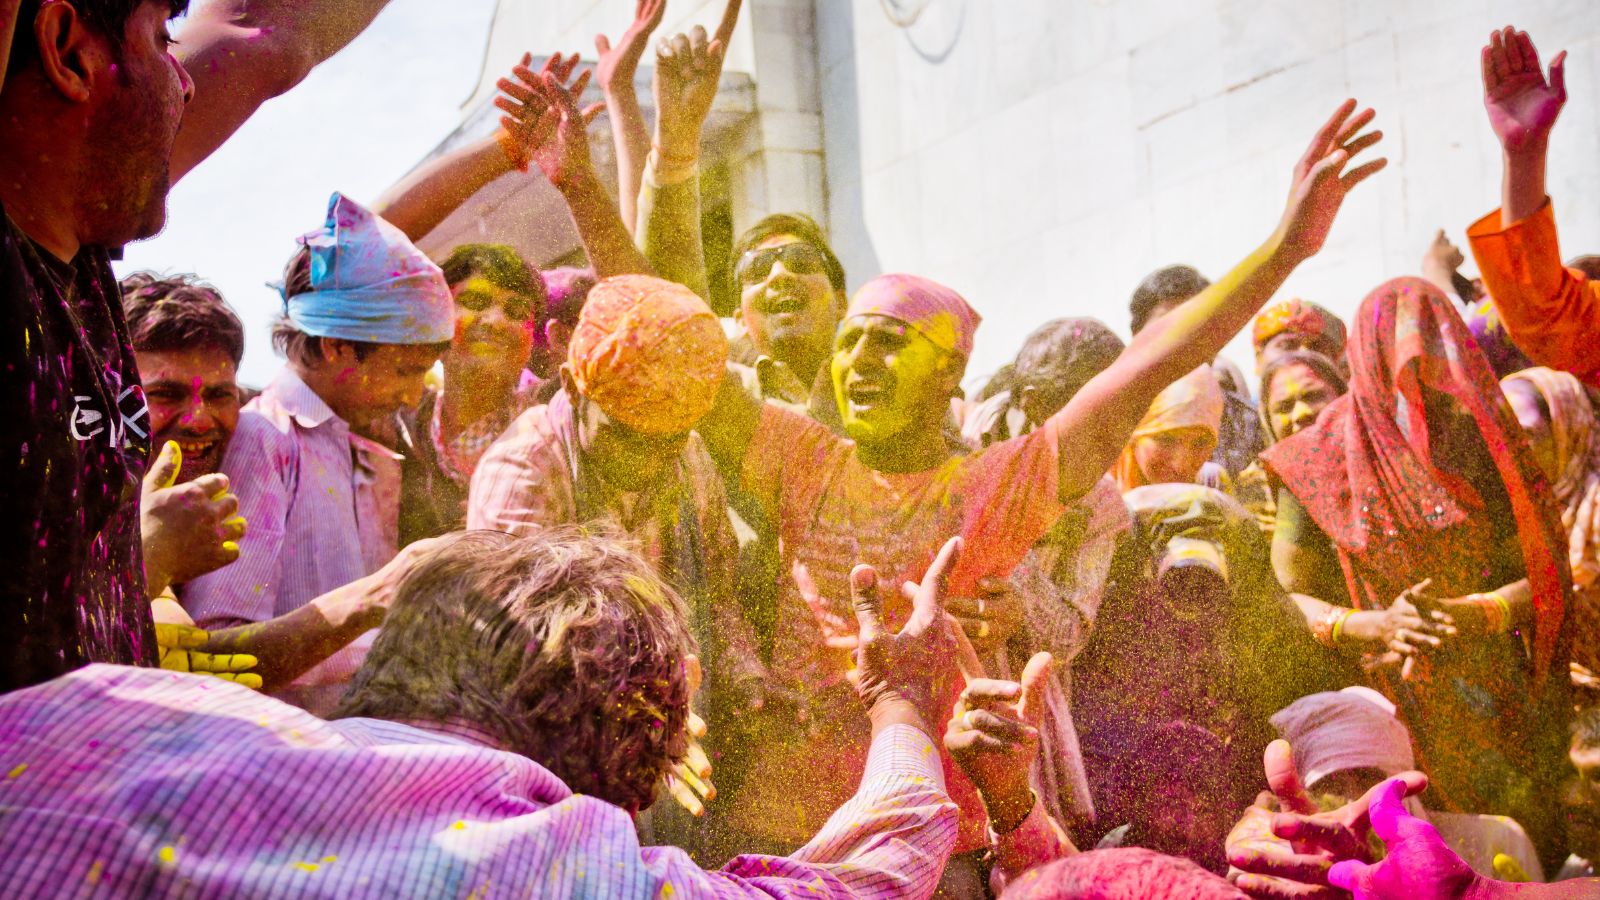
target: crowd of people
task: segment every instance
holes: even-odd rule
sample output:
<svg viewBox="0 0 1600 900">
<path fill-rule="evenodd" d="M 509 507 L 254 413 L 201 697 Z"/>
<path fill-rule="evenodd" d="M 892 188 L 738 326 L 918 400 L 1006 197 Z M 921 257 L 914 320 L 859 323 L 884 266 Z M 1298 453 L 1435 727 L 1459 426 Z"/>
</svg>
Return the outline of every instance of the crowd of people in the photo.
<svg viewBox="0 0 1600 900">
<path fill-rule="evenodd" d="M 161 230 L 168 187 L 370 23 L 385 0 L 212 0 L 189 15 L 179 47 L 167 31 L 184 0 L 0 0 L 0 291 L 5 303 L 6 506 L 0 586 L 0 883 L 8 896 L 1291 897 L 1600 897 L 1600 349 L 1600 264 L 1561 261 L 1544 174 L 1548 139 L 1566 97 L 1561 54 L 1545 69 L 1525 32 L 1496 30 L 1483 50 L 1484 104 L 1506 160 L 1501 205 L 1465 231 L 1480 278 L 1441 230 L 1414 276 L 1379 283 L 1347 323 L 1318 303 L 1278 296 L 1291 271 L 1321 250 L 1347 194 L 1384 168 L 1375 111 L 1340 102 L 1291 168 L 1285 211 L 1235 267 L 1213 280 L 1185 264 L 1159 268 L 1131 291 L 1131 342 L 1094 318 L 1050 320 L 972 397 L 962 391 L 982 316 L 955 290 L 915 274 L 882 274 L 855 288 L 809 211 L 775 210 L 737 237 L 730 260 L 706 258 L 698 184 L 701 138 L 742 1 L 728 0 L 721 22 L 655 44 L 652 125 L 633 88 L 666 0 L 637 0 L 634 23 L 588 67 L 575 54 L 523 59 L 498 83 L 499 130 L 430 161 L 371 203 L 334 193 L 319 226 L 288 242 L 272 343 L 284 365 L 259 391 L 238 384 L 246 329 L 220 293 L 197 275 L 111 274 L 117 248 Z M 435 263 L 414 244 L 482 188 L 503 177 L 544 177 L 564 198 L 588 265 L 541 270 L 504 243 L 461 244 Z M 615 187 L 595 169 L 586 129 L 604 111 L 616 145 Z M 707 302 L 723 266 L 739 294 L 731 323 Z M 1248 329 L 1255 378 L 1217 354 Z M 592 77 L 606 102 L 579 107 Z"/>
</svg>

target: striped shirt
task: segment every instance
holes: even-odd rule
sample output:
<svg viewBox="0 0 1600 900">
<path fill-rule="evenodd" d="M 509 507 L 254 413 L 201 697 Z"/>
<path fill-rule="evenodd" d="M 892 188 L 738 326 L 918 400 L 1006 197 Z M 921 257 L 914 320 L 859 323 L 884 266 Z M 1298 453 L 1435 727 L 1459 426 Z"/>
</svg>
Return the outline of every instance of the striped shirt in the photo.
<svg viewBox="0 0 1600 900">
<path fill-rule="evenodd" d="M 9 897 L 464 897 L 731 898 L 735 897 L 884 898 L 930 896 L 954 841 L 957 812 L 945 793 L 938 757 L 928 737 L 910 726 L 890 726 L 876 734 L 860 789 L 805 846 L 789 857 L 740 856 L 718 871 L 703 871 L 676 847 L 639 847 L 633 822 L 623 809 L 571 791 L 546 768 L 520 755 L 479 745 L 465 736 L 373 719 L 322 720 L 281 702 L 220 680 L 164 671 L 97 664 L 36 687 L 0 697 L 0 829 L 8 844 L 0 857 L 0 881 Z"/>
<path fill-rule="evenodd" d="M 398 534 L 399 460 L 393 453 L 358 435 L 287 367 L 243 411 L 220 468 L 228 476 L 248 529 L 235 562 L 186 584 L 180 594 L 181 603 L 202 629 L 265 621 L 292 612 L 321 595 L 374 572 L 396 555 Z M 373 632 L 358 639 L 303 676 L 281 696 L 315 712 L 328 713 L 370 647 Z"/>
</svg>

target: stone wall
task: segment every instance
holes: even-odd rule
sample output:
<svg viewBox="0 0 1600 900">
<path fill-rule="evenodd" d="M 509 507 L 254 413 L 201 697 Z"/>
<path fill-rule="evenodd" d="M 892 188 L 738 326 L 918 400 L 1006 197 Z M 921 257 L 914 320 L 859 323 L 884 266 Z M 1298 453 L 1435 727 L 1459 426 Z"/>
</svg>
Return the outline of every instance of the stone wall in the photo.
<svg viewBox="0 0 1600 900">
<path fill-rule="evenodd" d="M 1568 255 L 1600 249 L 1600 21 L 1590 0 L 816 0 L 816 44 L 819 54 L 829 225 L 854 287 L 881 271 L 916 271 L 960 289 L 986 317 L 969 376 L 981 376 L 1008 359 L 1035 324 L 1060 315 L 1096 315 L 1126 334 L 1128 294 L 1145 273 L 1163 264 L 1188 261 L 1215 277 L 1256 246 L 1277 222 L 1292 167 L 1316 126 L 1348 95 L 1376 108 L 1390 167 L 1363 186 L 1347 206 L 1323 254 L 1296 272 L 1284 289 L 1350 314 L 1368 289 L 1389 277 L 1416 273 L 1423 250 L 1441 226 L 1464 248 L 1466 225 L 1498 204 L 1500 156 L 1480 103 L 1479 50 L 1492 27 L 1511 23 L 1529 30 L 1546 58 L 1567 48 L 1569 101 L 1552 143 L 1551 188 Z M 1248 343 L 1240 339 L 1229 354 L 1248 364 Z M 909 28 L 891 22 L 890 11 L 907 18 L 921 9 Z"/>
</svg>

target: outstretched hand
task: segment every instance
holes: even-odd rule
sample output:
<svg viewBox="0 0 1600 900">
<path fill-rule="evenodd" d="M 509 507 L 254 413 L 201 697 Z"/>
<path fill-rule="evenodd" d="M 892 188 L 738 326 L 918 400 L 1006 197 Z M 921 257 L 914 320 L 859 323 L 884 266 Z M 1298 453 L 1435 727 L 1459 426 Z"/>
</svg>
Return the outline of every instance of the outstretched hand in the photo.
<svg viewBox="0 0 1600 900">
<path fill-rule="evenodd" d="M 1288 203 L 1279 227 L 1279 233 L 1284 247 L 1297 261 L 1309 258 L 1322 248 L 1346 195 L 1357 185 L 1386 166 L 1387 159 L 1380 157 L 1348 169 L 1356 156 L 1381 141 L 1382 131 L 1361 132 L 1376 116 L 1371 108 L 1354 115 L 1358 103 L 1351 99 L 1344 102 L 1318 130 L 1307 150 L 1295 167 Z"/>
<path fill-rule="evenodd" d="M 722 19 L 714 35 L 709 36 L 703 27 L 697 25 L 687 34 L 680 34 L 658 42 L 654 81 L 657 108 L 656 141 L 663 155 L 684 159 L 697 158 L 701 129 L 716 97 L 726 50 L 738 17 L 743 0 L 727 0 Z"/>
<path fill-rule="evenodd" d="M 1360 859 L 1347 859 L 1332 866 L 1328 876 L 1329 884 L 1354 894 L 1355 900 L 1413 900 L 1436 897 L 1465 897 L 1481 878 L 1456 854 L 1447 847 L 1433 824 L 1411 815 L 1401 804 L 1408 787 L 1397 777 L 1374 788 L 1369 817 L 1372 829 L 1384 843 L 1388 854 L 1382 862 L 1369 864 Z"/>
<path fill-rule="evenodd" d="M 872 567 L 858 564 L 850 575 L 851 594 L 858 625 L 859 646 L 857 650 L 858 694 L 870 709 L 897 702 L 907 702 L 919 713 L 925 730 L 934 735 L 929 723 L 943 722 L 956 672 L 957 646 L 952 627 L 942 608 L 948 578 L 961 551 L 961 538 L 953 538 L 943 546 L 919 586 L 908 621 L 899 632 L 890 633 L 883 624 L 883 599 L 879 577 Z"/>
<path fill-rule="evenodd" d="M 545 75 L 549 74 L 566 86 L 578 65 L 579 57 L 576 52 L 565 58 L 559 53 L 547 58 L 538 73 L 531 70 L 532 55 L 526 53 L 512 71 L 512 77 L 502 77 L 495 84 L 501 93 L 494 98 L 494 105 L 502 111 L 500 132 L 496 136 L 503 151 L 513 166 L 526 171 L 532 160 L 532 153 L 548 138 L 556 120 L 546 121 L 544 117 L 549 108 L 548 100 L 534 85 L 541 84 Z M 587 71 L 579 75 L 580 81 L 574 85 L 580 94 L 589 76 Z"/>
<path fill-rule="evenodd" d="M 253 672 L 258 664 L 257 658 L 249 654 L 210 654 L 197 649 L 206 644 L 210 637 L 209 633 L 199 628 L 178 624 L 157 623 L 155 627 L 160 667 L 167 670 L 206 675 L 233 682 L 258 691 L 263 685 L 262 678 Z"/>
<path fill-rule="evenodd" d="M 616 92 L 625 92 L 631 97 L 638 65 L 648 44 L 649 37 L 661 23 L 666 7 L 666 0 L 637 0 L 635 19 L 614 47 L 603 33 L 595 36 L 595 44 L 599 59 L 595 71 L 598 84 L 608 96 Z"/>
<path fill-rule="evenodd" d="M 1369 860 L 1369 809 L 1383 786 L 1376 786 L 1360 798 L 1334 810 L 1320 813 L 1304 787 L 1288 742 L 1279 739 L 1269 744 L 1264 755 L 1265 776 L 1271 791 L 1262 793 L 1227 838 L 1226 850 L 1230 867 L 1229 880 L 1257 900 L 1287 900 L 1299 898 L 1333 899 L 1342 896 L 1330 887 L 1329 873 L 1335 863 L 1343 859 Z M 1405 772 L 1393 780 L 1403 785 L 1407 797 L 1425 789 L 1428 779 L 1419 772 Z"/>
<path fill-rule="evenodd" d="M 568 78 L 576 67 L 578 55 L 561 62 L 558 54 L 537 73 L 528 67 L 528 58 L 512 70 L 517 80 L 502 79 L 497 84 L 503 93 L 495 98 L 495 105 L 505 113 L 501 120 L 503 130 L 511 135 L 523 156 L 521 165 L 531 162 L 537 165 L 552 183 L 560 187 L 582 172 L 593 169 L 587 138 L 587 126 L 604 108 L 604 103 L 596 103 L 580 111 L 577 103 L 593 74 L 593 69 L 585 69 L 569 82 Z"/>
<path fill-rule="evenodd" d="M 205 474 L 182 484 L 177 483 L 183 456 L 176 442 L 167 441 L 144 477 L 140 505 L 140 529 L 147 583 L 153 595 L 171 584 L 181 584 L 226 565 L 238 558 L 247 521 L 238 514 L 238 497 L 231 492 L 228 476 L 218 473 Z"/>
<path fill-rule="evenodd" d="M 705 804 L 715 799 L 717 791 L 711 780 L 712 768 L 710 761 L 700 742 L 708 732 L 706 721 L 691 709 L 688 716 L 688 745 L 684 757 L 665 775 L 665 783 L 669 793 L 680 806 L 697 818 L 705 813 Z M 703 672 L 698 657 L 691 655 L 684 660 L 691 698 L 697 695 L 702 682 Z"/>
<path fill-rule="evenodd" d="M 969 679 L 947 724 L 943 745 L 978 790 L 998 833 L 1005 833 L 1032 809 L 1033 799 L 1029 778 L 1031 766 L 1038 753 L 1039 735 L 1043 714 L 1045 682 L 1049 678 L 1053 659 L 1049 653 L 1039 652 L 1029 660 L 1018 682 L 981 678 Z"/>
<path fill-rule="evenodd" d="M 1548 136 L 1567 98 L 1564 80 L 1565 51 L 1560 52 L 1550 63 L 1548 81 L 1540 62 L 1537 51 L 1527 33 L 1508 26 L 1501 30 L 1493 32 L 1481 55 L 1485 105 L 1492 128 L 1507 153 L 1526 151 L 1543 153 Z"/>
</svg>

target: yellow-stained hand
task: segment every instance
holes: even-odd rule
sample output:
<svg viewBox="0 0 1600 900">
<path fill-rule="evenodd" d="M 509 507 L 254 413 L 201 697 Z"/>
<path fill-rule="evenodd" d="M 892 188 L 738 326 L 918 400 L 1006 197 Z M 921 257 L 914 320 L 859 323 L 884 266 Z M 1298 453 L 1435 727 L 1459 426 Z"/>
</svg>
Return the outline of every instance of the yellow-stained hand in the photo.
<svg viewBox="0 0 1600 900">
<path fill-rule="evenodd" d="M 715 799 L 717 790 L 711 780 L 712 767 L 700 741 L 708 732 L 706 722 L 691 709 L 687 725 L 689 740 L 685 758 L 674 766 L 665 779 L 668 792 L 677 803 L 697 818 L 705 813 L 705 804 Z M 703 674 L 698 657 L 691 655 L 685 659 L 691 697 L 698 693 Z"/>
<path fill-rule="evenodd" d="M 238 499 L 231 491 L 227 476 L 216 472 L 182 484 L 175 483 L 183 460 L 177 443 L 168 441 L 144 477 L 140 508 L 140 524 L 147 582 L 154 594 L 170 585 L 182 583 L 231 563 L 240 554 L 239 543 L 246 532 L 246 521 L 238 512 Z"/>
<path fill-rule="evenodd" d="M 262 687 L 262 678 L 251 671 L 258 665 L 257 657 L 249 654 L 211 654 L 197 650 L 209 640 L 208 632 L 191 626 L 157 623 L 155 627 L 161 668 L 176 671 L 212 676 L 258 690 Z"/>
</svg>

